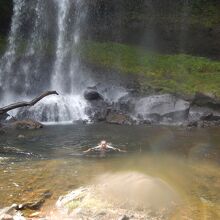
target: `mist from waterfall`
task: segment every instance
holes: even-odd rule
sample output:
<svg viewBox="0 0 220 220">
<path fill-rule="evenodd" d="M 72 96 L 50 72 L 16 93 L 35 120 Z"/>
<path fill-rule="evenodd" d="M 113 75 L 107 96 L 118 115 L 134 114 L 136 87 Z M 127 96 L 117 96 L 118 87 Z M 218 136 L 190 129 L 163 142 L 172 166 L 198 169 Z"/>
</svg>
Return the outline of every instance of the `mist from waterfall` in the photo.
<svg viewBox="0 0 220 220">
<path fill-rule="evenodd" d="M 23 99 L 29 99 L 49 89 L 57 91 L 60 95 L 57 97 L 47 97 L 35 106 L 30 109 L 29 114 L 34 118 L 41 121 L 69 121 L 88 118 L 84 112 L 87 103 L 82 97 L 84 88 L 89 85 L 90 81 L 88 75 L 85 82 L 85 71 L 80 68 L 80 59 L 75 51 L 81 39 L 81 31 L 86 24 L 85 22 L 87 9 L 84 0 L 54 0 L 50 1 L 36 0 L 14 0 L 14 5 L 11 29 L 8 40 L 8 47 L 0 62 L 0 87 L 4 98 L 1 104 L 8 104 L 15 101 Z"/>
</svg>

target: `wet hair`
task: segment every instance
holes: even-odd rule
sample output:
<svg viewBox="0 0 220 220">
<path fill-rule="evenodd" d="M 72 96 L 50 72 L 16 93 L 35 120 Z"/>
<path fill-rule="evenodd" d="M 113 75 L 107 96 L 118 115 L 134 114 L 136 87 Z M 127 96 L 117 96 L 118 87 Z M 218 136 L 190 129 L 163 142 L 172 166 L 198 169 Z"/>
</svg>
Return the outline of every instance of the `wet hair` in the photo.
<svg viewBox="0 0 220 220">
<path fill-rule="evenodd" d="M 102 139 L 101 144 L 107 144 L 107 143 L 104 139 L 103 141 Z"/>
</svg>

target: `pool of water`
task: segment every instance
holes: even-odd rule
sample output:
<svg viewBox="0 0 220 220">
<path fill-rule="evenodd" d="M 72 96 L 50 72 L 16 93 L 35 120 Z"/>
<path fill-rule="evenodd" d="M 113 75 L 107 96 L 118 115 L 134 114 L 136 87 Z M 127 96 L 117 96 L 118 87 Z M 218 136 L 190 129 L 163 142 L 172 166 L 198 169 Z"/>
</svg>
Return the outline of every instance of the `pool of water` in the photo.
<svg viewBox="0 0 220 220">
<path fill-rule="evenodd" d="M 170 218 L 173 219 L 220 219 L 220 171 L 219 167 L 220 163 L 220 128 L 200 129 L 187 129 L 178 127 L 121 126 L 101 124 L 94 125 L 62 125 L 46 126 L 44 129 L 35 131 L 12 131 L 6 135 L 0 137 L 0 207 L 16 203 L 22 203 L 28 201 L 37 195 L 38 192 L 50 190 L 52 197 L 45 203 L 44 208 L 52 206 L 59 196 L 65 194 L 69 191 L 84 185 L 90 184 L 97 176 L 107 173 L 117 173 L 133 171 L 139 172 L 150 176 L 159 178 L 168 183 L 180 196 L 182 201 L 181 205 L 174 210 Z M 126 154 L 103 158 L 85 157 L 81 155 L 82 150 L 95 146 L 101 139 L 105 139 L 114 145 L 127 150 Z"/>
</svg>

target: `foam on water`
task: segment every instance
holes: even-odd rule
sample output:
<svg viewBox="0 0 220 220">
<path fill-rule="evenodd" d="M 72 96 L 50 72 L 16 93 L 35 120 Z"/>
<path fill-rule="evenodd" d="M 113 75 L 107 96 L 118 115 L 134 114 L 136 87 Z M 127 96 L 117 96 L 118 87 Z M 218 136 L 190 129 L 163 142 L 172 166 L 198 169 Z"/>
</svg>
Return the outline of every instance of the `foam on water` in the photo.
<svg viewBox="0 0 220 220">
<path fill-rule="evenodd" d="M 63 96 L 54 96 L 48 97 L 44 99 L 35 106 L 30 108 L 29 110 L 32 118 L 33 118 L 42 122 L 48 122 L 52 123 L 59 122 L 66 123 L 79 120 L 88 120 L 88 116 L 82 110 L 86 108 L 87 104 L 86 100 L 80 95 L 67 95 Z"/>
</svg>

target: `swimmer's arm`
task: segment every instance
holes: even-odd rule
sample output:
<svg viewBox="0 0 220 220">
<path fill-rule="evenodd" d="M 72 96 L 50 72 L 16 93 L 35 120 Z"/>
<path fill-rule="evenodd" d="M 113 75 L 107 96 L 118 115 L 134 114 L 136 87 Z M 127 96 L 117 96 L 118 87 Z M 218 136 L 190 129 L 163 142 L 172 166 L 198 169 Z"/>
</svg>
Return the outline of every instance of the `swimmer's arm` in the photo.
<svg viewBox="0 0 220 220">
<path fill-rule="evenodd" d="M 119 152 L 124 152 L 124 153 L 128 151 L 124 150 L 118 149 Z"/>
<path fill-rule="evenodd" d="M 108 146 L 108 148 L 119 152 L 127 152 L 127 151 L 119 149 L 120 148 L 111 147 L 113 146 Z"/>
<path fill-rule="evenodd" d="M 84 151 L 83 152 L 83 153 L 87 153 L 92 151 L 92 148 L 89 149 Z"/>
<path fill-rule="evenodd" d="M 89 148 L 88 150 L 83 151 L 83 153 L 87 153 L 95 150 L 100 148 L 100 146 L 96 146 L 98 147 Z"/>
</svg>

